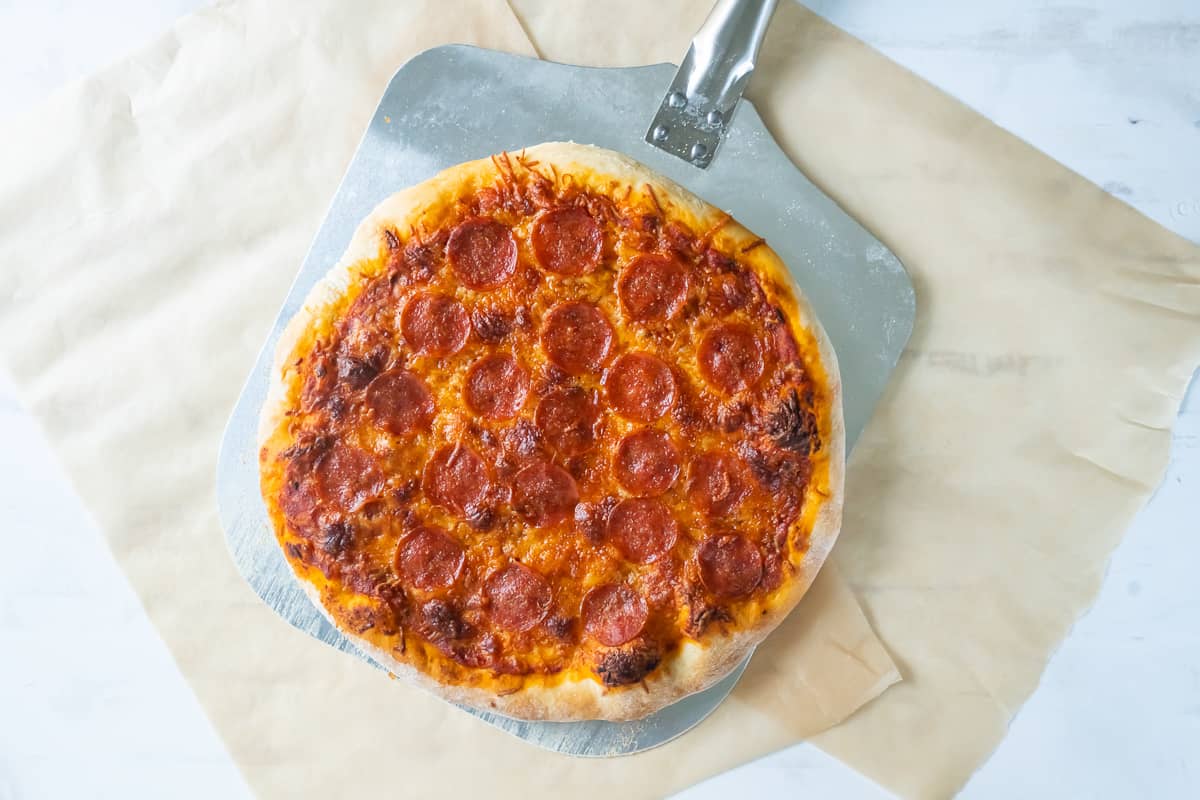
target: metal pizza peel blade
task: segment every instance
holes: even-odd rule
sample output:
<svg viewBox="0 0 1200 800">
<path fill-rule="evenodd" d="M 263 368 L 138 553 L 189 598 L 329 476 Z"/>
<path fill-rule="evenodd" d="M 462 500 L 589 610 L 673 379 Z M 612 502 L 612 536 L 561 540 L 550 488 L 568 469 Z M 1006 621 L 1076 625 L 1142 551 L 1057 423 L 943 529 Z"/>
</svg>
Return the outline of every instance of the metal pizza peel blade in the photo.
<svg viewBox="0 0 1200 800">
<path fill-rule="evenodd" d="M 618 150 L 662 173 L 728 213 L 771 244 L 813 306 L 837 352 L 842 380 L 848 453 L 875 405 L 912 330 L 916 298 L 906 271 L 890 251 L 805 178 L 783 154 L 750 102 L 739 102 L 776 0 L 720 0 L 693 42 L 680 69 L 668 64 L 605 70 L 560 64 L 467 46 L 443 46 L 423 52 L 401 67 L 389 83 L 243 390 L 226 429 L 218 462 L 218 508 L 233 561 L 256 593 L 285 620 L 323 642 L 379 667 L 318 613 L 298 585 L 277 545 L 259 490 L 256 431 L 277 340 L 311 288 L 339 260 L 359 222 L 382 200 L 455 164 L 548 141 L 573 141 Z M 686 732 L 708 716 L 735 687 L 749 657 L 717 684 L 635 722 L 530 722 L 465 708 L 484 721 L 543 748 L 578 756 L 623 756 L 656 747 Z"/>
</svg>

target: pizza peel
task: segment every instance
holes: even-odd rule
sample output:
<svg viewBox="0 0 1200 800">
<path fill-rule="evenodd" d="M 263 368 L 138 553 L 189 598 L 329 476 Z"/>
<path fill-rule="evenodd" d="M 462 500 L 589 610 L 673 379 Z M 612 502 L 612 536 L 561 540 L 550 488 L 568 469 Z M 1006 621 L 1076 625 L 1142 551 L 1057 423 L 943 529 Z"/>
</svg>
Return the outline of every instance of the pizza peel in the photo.
<svg viewBox="0 0 1200 800">
<path fill-rule="evenodd" d="M 750 102 L 739 102 L 777 0 L 720 0 L 694 39 L 682 64 L 608 69 L 567 65 L 455 44 L 426 50 L 403 65 L 390 81 L 237 402 L 222 441 L 217 478 L 218 510 L 235 565 L 260 598 L 289 623 L 331 646 L 379 666 L 332 626 L 307 598 L 279 550 L 259 490 L 256 432 L 278 336 L 313 286 L 341 256 L 359 222 L 382 200 L 455 164 L 547 141 L 574 141 L 622 151 L 726 211 L 772 245 L 814 307 L 837 353 L 842 377 L 847 453 L 875 406 L 912 330 L 916 300 L 911 282 L 896 257 L 801 174 L 783 154 Z M 538 746 L 577 756 L 623 756 L 661 745 L 697 725 L 727 697 L 744 670 L 750 656 L 713 687 L 685 698 L 644 719 L 632 722 L 528 722 L 472 709 L 463 710 Z"/>
</svg>

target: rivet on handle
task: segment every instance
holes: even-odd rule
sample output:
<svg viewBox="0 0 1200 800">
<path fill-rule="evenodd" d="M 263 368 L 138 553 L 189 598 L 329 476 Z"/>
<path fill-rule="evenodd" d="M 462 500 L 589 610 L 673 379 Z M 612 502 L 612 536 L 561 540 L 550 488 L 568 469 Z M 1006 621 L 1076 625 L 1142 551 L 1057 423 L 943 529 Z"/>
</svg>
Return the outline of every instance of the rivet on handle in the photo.
<svg viewBox="0 0 1200 800">
<path fill-rule="evenodd" d="M 646 133 L 647 142 L 698 167 L 707 168 L 725 137 L 736 106 L 752 74 L 763 37 L 778 0 L 718 0 L 705 22 L 696 34 Z"/>
</svg>

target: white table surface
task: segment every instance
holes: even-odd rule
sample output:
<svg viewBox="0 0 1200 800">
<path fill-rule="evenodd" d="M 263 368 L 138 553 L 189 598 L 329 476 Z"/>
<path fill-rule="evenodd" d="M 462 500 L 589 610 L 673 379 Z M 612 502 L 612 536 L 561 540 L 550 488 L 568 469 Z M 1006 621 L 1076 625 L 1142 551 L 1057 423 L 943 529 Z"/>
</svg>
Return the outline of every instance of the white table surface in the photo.
<svg viewBox="0 0 1200 800">
<path fill-rule="evenodd" d="M 36 427 L 0 374 L 0 528 L 9 565 L 0 588 L 0 797 L 236 798 L 250 796 L 247 788 Z M 1186 0 L 809 0 L 814 9 L 1166 226 L 1200 242 L 1200 2 Z M 1193 390 L 1178 419 L 1167 477 L 1112 559 L 1100 598 L 1053 657 L 1036 693 L 1018 714 L 1005 741 L 963 791 L 966 798 L 1065 797 L 1200 797 L 1200 582 L 1194 577 L 1200 554 L 1200 391 Z M 0 124 L 57 88 L 143 44 L 203 0 L 0 0 Z M 711 780 L 680 795 L 692 800 L 734 795 L 879 798 L 889 795 L 814 748 L 801 744 Z M 69 643 L 51 633 L 73 630 Z"/>
</svg>

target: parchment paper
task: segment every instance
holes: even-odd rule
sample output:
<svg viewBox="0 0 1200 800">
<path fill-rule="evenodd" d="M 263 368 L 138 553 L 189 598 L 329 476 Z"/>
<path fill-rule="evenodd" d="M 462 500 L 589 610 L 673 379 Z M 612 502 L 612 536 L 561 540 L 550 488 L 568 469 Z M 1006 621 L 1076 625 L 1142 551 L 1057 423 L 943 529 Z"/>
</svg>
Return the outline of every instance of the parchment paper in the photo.
<svg viewBox="0 0 1200 800">
<path fill-rule="evenodd" d="M 56 97 L 50 104 L 0 135 L 0 356 L 60 455 L 184 673 L 254 789 L 264 797 L 528 797 L 532 795 L 658 797 L 835 724 L 899 677 L 835 568 L 824 570 L 800 608 L 758 653 L 733 696 L 699 729 L 660 750 L 616 761 L 585 761 L 537 750 L 292 629 L 261 604 L 232 567 L 215 514 L 213 488 L 216 451 L 225 419 L 378 97 L 397 66 L 430 45 L 465 41 L 518 52 L 532 52 L 515 18 L 499 0 L 353 3 L 246 0 L 194 15 L 142 54 Z"/>
<path fill-rule="evenodd" d="M 847 518 L 834 555 L 906 679 L 845 723 L 815 738 L 814 743 L 905 796 L 938 797 L 952 794 L 1000 740 L 1013 713 L 1034 689 L 1049 654 L 1097 593 L 1109 553 L 1166 468 L 1170 428 L 1200 353 L 1200 252 L 792 2 L 783 2 L 773 21 L 749 94 L 782 146 L 803 170 L 895 251 L 912 275 L 918 297 L 917 322 L 909 350 L 847 468 Z M 545 58 L 603 65 L 677 60 L 708 10 L 708 2 L 609 3 L 601 10 L 582 0 L 541 4 L 525 0 L 514 4 L 535 45 Z M 600 23 L 601 16 L 638 20 L 617 30 Z"/>
</svg>

